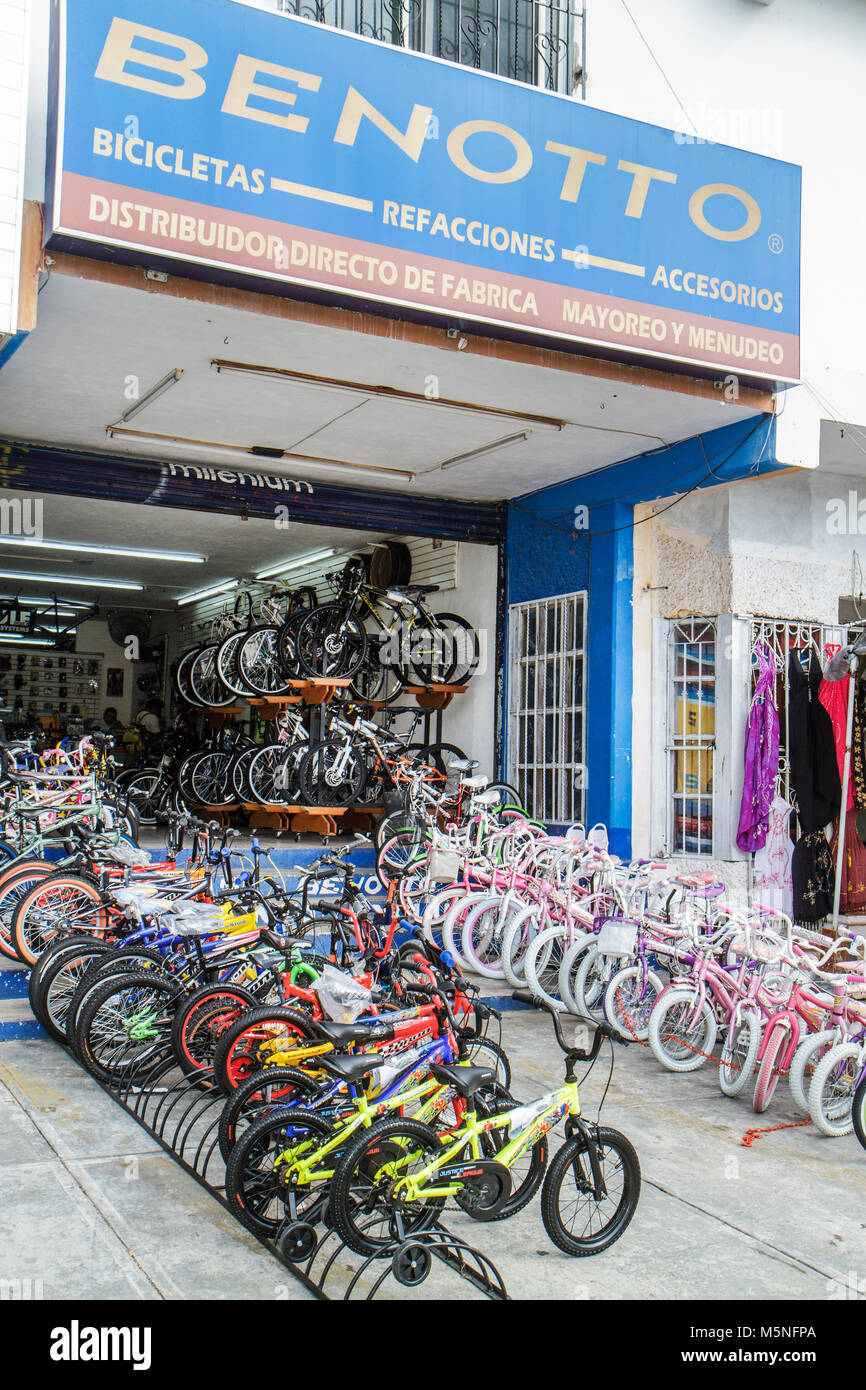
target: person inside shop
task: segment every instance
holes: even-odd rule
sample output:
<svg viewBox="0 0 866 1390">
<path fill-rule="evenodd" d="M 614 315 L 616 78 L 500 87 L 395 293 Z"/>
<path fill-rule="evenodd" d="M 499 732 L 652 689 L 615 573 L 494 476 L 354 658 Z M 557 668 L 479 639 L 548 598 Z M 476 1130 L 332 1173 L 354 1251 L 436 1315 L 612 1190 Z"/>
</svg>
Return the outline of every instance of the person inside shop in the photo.
<svg viewBox="0 0 866 1390">
<path fill-rule="evenodd" d="M 119 720 L 117 708 L 113 707 L 108 707 L 103 711 L 102 721 L 103 727 L 106 733 L 112 737 L 119 738 L 123 733 L 126 726 Z"/>
<path fill-rule="evenodd" d="M 155 697 L 147 701 L 135 718 L 135 724 L 147 734 L 153 736 L 159 733 L 162 727 L 162 720 L 163 702 Z"/>
</svg>

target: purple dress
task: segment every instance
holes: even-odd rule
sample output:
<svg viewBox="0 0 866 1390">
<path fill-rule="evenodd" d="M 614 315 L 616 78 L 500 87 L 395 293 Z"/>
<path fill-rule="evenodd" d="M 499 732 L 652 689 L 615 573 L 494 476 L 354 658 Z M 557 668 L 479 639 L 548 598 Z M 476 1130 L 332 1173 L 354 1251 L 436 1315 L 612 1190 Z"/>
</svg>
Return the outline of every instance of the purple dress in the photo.
<svg viewBox="0 0 866 1390">
<path fill-rule="evenodd" d="M 770 809 L 772 804 L 779 757 L 779 720 L 773 697 L 776 678 L 776 667 L 773 655 L 763 643 L 755 649 L 759 669 L 755 692 L 750 708 L 746 736 L 744 760 L 744 783 L 736 844 L 742 851 L 753 852 L 763 847 L 767 838 Z"/>
</svg>

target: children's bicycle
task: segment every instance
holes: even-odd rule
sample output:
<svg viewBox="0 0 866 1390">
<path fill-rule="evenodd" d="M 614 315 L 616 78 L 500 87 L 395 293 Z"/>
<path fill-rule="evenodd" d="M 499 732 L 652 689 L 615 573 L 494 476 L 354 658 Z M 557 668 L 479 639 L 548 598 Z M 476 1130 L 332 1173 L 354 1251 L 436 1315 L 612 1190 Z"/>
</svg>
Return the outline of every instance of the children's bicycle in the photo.
<svg viewBox="0 0 866 1390">
<path fill-rule="evenodd" d="M 632 1144 L 619 1132 L 582 1119 L 574 1064 L 595 1061 L 604 1038 L 628 1045 L 608 1024 L 598 1025 L 590 1047 L 586 1047 L 591 1022 L 559 1012 L 542 998 L 517 990 L 513 997 L 551 1013 L 557 1042 L 565 1055 L 565 1085 L 528 1104 L 479 1113 L 475 1096 L 494 1079 L 488 1069 L 452 1064 L 431 1066 L 432 1078 L 454 1089 L 468 1107 L 460 1125 L 443 1135 L 417 1119 L 385 1118 L 359 1134 L 340 1156 L 330 1188 L 329 1218 L 348 1248 L 367 1256 L 394 1240 L 400 1241 L 431 1226 L 451 1196 L 472 1219 L 489 1222 L 513 1213 L 512 1173 L 522 1155 L 536 1147 L 559 1121 L 565 1118 L 566 1140 L 549 1164 L 542 1188 L 541 1215 L 548 1237 L 569 1256 L 600 1254 L 620 1238 L 634 1215 L 640 1194 L 640 1165 Z"/>
</svg>

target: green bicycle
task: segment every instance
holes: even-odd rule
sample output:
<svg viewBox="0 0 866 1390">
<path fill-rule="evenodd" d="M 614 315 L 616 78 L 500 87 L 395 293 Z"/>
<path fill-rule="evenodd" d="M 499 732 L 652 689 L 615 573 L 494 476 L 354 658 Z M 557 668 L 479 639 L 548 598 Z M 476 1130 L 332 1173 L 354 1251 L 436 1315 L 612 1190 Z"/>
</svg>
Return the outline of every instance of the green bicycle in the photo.
<svg viewBox="0 0 866 1390">
<path fill-rule="evenodd" d="M 630 1142 L 618 1131 L 587 1123 L 581 1117 L 574 1063 L 594 1061 L 605 1037 L 616 1043 L 626 1042 L 606 1025 L 597 1026 L 591 1048 L 578 1047 L 593 1026 L 589 1021 L 558 1013 L 539 998 L 518 990 L 514 997 L 551 1013 L 558 1044 L 565 1055 L 565 1085 L 533 1102 L 495 1114 L 478 1108 L 474 1098 L 490 1078 L 485 1068 L 440 1065 L 431 1067 L 433 1078 L 452 1087 L 468 1104 L 461 1126 L 443 1137 L 420 1119 L 385 1118 L 358 1136 L 341 1155 L 330 1187 L 329 1220 L 347 1247 L 364 1256 L 428 1229 L 451 1197 L 471 1218 L 482 1221 L 498 1220 L 513 1213 L 513 1170 L 526 1151 L 537 1147 L 560 1120 L 566 1118 L 566 1141 L 553 1158 L 543 1182 L 541 1216 L 552 1243 L 572 1257 L 599 1254 L 620 1238 L 633 1217 L 639 1199 L 641 1178 L 638 1157 Z M 570 1045 L 563 1036 L 563 1026 L 576 1029 Z M 492 1157 L 484 1144 L 500 1140 Z"/>
</svg>

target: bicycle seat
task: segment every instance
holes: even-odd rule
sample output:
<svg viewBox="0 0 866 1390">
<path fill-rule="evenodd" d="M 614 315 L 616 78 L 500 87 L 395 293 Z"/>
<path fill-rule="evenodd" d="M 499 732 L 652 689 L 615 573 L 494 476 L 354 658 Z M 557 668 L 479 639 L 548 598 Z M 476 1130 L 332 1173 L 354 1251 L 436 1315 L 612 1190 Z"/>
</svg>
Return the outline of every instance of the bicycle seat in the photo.
<svg viewBox="0 0 866 1390">
<path fill-rule="evenodd" d="M 479 761 L 471 759 L 454 759 L 448 764 L 450 771 L 466 772 L 470 772 L 475 768 L 479 766 Z"/>
<path fill-rule="evenodd" d="M 348 1083 L 356 1083 L 382 1063 L 382 1057 L 375 1053 L 363 1053 L 363 1054 L 323 1056 L 316 1058 L 316 1064 L 331 1074 Z"/>
<path fill-rule="evenodd" d="M 480 790 L 488 785 L 489 779 L 485 774 L 480 774 L 463 780 L 463 786 L 471 790 Z"/>
<path fill-rule="evenodd" d="M 410 584 L 399 586 L 393 585 L 389 587 L 389 591 L 397 595 L 403 595 L 416 594 L 420 595 L 438 592 L 440 587 L 438 584 Z"/>
<path fill-rule="evenodd" d="M 453 1087 L 465 1100 L 475 1094 L 482 1086 L 495 1084 L 496 1076 L 494 1069 L 454 1064 L 435 1064 L 429 1069 L 436 1080 Z"/>
<path fill-rule="evenodd" d="M 355 1023 L 345 1024 L 331 1021 L 315 1023 L 313 1026 L 321 1036 L 339 1048 L 355 1042 L 376 1040 L 377 1041 L 386 1040 L 393 1037 L 393 1029 Z"/>
</svg>

